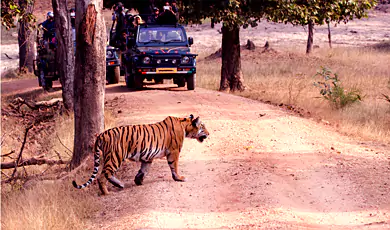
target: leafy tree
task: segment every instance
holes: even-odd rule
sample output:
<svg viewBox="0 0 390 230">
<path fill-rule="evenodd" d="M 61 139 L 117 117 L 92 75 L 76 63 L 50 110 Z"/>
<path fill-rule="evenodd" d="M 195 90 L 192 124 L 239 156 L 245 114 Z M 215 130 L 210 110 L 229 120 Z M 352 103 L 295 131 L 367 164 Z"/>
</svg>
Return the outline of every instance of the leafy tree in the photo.
<svg viewBox="0 0 390 230">
<path fill-rule="evenodd" d="M 215 23 L 222 23 L 222 61 L 221 74 L 220 91 L 242 91 L 245 89 L 241 67 L 241 60 L 239 34 L 240 27 L 247 28 L 249 25 L 253 27 L 257 26 L 257 22 L 267 16 L 271 16 L 275 18 L 280 18 L 275 13 L 281 8 L 284 1 L 280 0 L 225 0 L 221 1 L 215 0 L 183 0 L 182 14 L 184 22 L 201 23 L 201 20 L 208 17 L 211 17 Z"/>
<path fill-rule="evenodd" d="M 376 0 L 305 0 L 307 1 L 299 0 L 284 1 L 286 2 L 277 10 L 274 15 L 269 16 L 268 19 L 276 22 L 291 23 L 294 25 L 308 25 L 308 39 L 306 53 L 310 53 L 312 50 L 314 31 L 314 25 L 322 25 L 326 23 L 328 24 L 332 22 L 340 23 L 342 22 L 346 23 L 355 18 L 360 19 L 367 16 L 367 10 L 371 8 L 376 4 Z M 328 37 L 330 38 L 330 31 Z"/>
<path fill-rule="evenodd" d="M 21 5 L 14 2 L 16 1 L 10 0 L 2 0 L 1 3 L 1 19 L 2 27 L 3 25 L 6 29 L 15 28 L 16 26 L 15 21 L 19 22 L 22 21 L 26 21 L 33 25 L 36 21 L 36 19 L 34 15 L 26 9 L 26 5 Z M 30 0 L 21 3 L 26 4 L 30 6 L 34 4 L 34 1 Z"/>
<path fill-rule="evenodd" d="M 25 72 L 27 67 L 29 67 L 29 70 L 32 71 L 32 60 L 28 60 L 28 54 L 32 52 L 32 47 L 33 39 L 31 39 L 32 32 L 35 28 L 36 17 L 33 14 L 34 4 L 34 0 L 18 0 L 18 4 L 12 0 L 6 0 L 1 2 L 1 22 L 4 27 L 8 29 L 16 27 L 15 21 L 19 24 L 18 33 L 19 55 L 19 72 Z"/>
</svg>

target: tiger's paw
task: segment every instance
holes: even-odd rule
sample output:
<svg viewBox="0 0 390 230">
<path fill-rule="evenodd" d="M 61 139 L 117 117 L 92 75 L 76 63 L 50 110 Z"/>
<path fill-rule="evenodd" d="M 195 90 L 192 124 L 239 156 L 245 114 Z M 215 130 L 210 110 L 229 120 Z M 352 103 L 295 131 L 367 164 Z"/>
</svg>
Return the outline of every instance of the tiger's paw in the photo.
<svg viewBox="0 0 390 230">
<path fill-rule="evenodd" d="M 183 176 L 176 176 L 178 177 L 174 176 L 173 175 L 173 179 L 176 181 L 181 182 L 185 182 L 188 180 Z"/>
<path fill-rule="evenodd" d="M 144 173 L 138 173 L 135 178 L 134 181 L 136 185 L 142 185 L 144 177 Z"/>
</svg>

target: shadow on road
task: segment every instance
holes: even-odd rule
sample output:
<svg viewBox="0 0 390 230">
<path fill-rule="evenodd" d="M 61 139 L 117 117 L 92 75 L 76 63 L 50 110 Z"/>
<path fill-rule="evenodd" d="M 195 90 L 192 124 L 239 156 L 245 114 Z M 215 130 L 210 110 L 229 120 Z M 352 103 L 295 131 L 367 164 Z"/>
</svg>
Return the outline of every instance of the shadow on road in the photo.
<svg viewBox="0 0 390 230">
<path fill-rule="evenodd" d="M 187 87 L 177 87 L 177 85 L 173 84 L 160 84 L 148 83 L 144 83 L 144 87 L 141 89 L 131 89 L 127 88 L 125 84 L 106 85 L 106 92 L 107 94 L 114 93 L 118 93 L 137 92 L 148 91 L 153 90 L 170 91 L 174 91 L 178 92 L 183 91 L 187 91 Z"/>
</svg>

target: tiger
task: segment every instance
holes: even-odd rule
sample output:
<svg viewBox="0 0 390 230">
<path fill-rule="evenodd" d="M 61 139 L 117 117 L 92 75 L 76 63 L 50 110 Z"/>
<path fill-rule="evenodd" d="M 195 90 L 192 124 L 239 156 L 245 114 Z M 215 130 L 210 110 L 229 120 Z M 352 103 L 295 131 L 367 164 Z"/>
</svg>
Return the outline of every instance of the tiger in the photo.
<svg viewBox="0 0 390 230">
<path fill-rule="evenodd" d="M 169 116 L 159 122 L 152 124 L 145 124 L 121 126 L 109 129 L 99 134 L 95 140 L 94 149 L 94 169 L 92 175 L 88 181 L 82 185 L 78 185 L 76 181 L 72 181 L 73 186 L 78 189 L 83 189 L 92 183 L 97 176 L 100 165 L 100 158 L 101 154 L 104 163 L 102 171 L 98 179 L 99 188 L 103 195 L 108 195 L 107 182 L 108 181 L 115 186 L 123 189 L 125 185 L 114 176 L 115 172 L 120 168 L 122 162 L 127 159 L 141 163 L 141 167 L 135 177 L 134 181 L 136 185 L 142 185 L 144 179 L 154 159 L 166 157 L 174 181 L 187 181 L 184 176 L 179 175 L 178 168 L 178 162 L 183 143 L 185 137 L 195 139 L 201 143 L 210 135 L 204 124 L 199 117 L 195 118 L 192 114 L 184 118 Z"/>
</svg>

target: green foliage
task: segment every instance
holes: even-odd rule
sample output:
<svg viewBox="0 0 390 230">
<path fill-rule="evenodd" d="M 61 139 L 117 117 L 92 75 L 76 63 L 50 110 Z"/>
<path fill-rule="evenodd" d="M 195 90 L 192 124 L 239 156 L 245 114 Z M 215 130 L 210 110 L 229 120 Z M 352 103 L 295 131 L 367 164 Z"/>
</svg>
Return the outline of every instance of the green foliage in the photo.
<svg viewBox="0 0 390 230">
<path fill-rule="evenodd" d="M 27 9 L 34 6 L 34 1 L 32 0 L 26 0 L 24 5 L 20 5 L 15 3 L 14 0 L 2 0 L 1 5 L 1 24 L 8 30 L 11 28 L 17 27 L 16 26 L 15 22 L 26 22 L 26 23 L 31 30 L 35 28 L 36 17 Z"/>
<path fill-rule="evenodd" d="M 277 22 L 291 23 L 295 25 L 307 25 L 311 21 L 317 24 L 321 25 L 328 22 L 334 22 L 338 23 L 342 22 L 346 23 L 355 18 L 359 19 L 367 16 L 367 10 L 371 9 L 376 4 L 376 0 L 310 0 L 306 1 L 300 0 L 292 0 L 288 1 L 286 0 L 284 4 L 274 12 L 268 15 L 266 19 Z"/>
<path fill-rule="evenodd" d="M 223 22 L 223 25 L 229 28 L 243 26 L 244 29 L 250 26 L 254 27 L 257 26 L 257 22 L 271 12 L 278 8 L 283 4 L 283 0 L 222 0 L 224 1 L 216 0 L 184 0 L 181 9 L 184 22 L 201 23 L 201 20 L 208 17 L 213 18 L 216 23 Z"/>
<path fill-rule="evenodd" d="M 375 6 L 377 0 L 178 0 L 177 4 L 179 8 L 181 19 L 181 23 L 196 23 L 201 24 L 203 19 L 210 18 L 214 18 L 216 23 L 223 22 L 226 27 L 239 26 L 246 28 L 249 26 L 255 27 L 260 19 L 265 19 L 276 22 L 291 23 L 297 25 L 305 25 L 312 21 L 316 24 L 323 24 L 330 21 L 339 23 L 343 22 L 345 23 L 355 18 L 359 19 L 367 16 L 367 10 Z M 131 1 L 122 1 L 128 9 L 135 8 L 141 12 L 148 7 L 149 2 L 154 2 L 154 5 L 160 7 L 164 4 L 164 0 L 135 0 Z M 104 0 L 105 7 L 110 7 L 120 0 Z"/>
<path fill-rule="evenodd" d="M 321 67 L 321 70 L 316 73 L 314 76 L 315 77 L 319 76 L 323 79 L 314 83 L 314 86 L 320 88 L 320 93 L 323 98 L 328 101 L 333 108 L 337 109 L 341 109 L 356 102 L 361 101 L 362 99 L 361 93 L 359 89 L 355 89 L 347 90 L 342 86 L 337 74 L 332 72 L 329 68 Z"/>
</svg>

